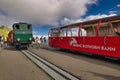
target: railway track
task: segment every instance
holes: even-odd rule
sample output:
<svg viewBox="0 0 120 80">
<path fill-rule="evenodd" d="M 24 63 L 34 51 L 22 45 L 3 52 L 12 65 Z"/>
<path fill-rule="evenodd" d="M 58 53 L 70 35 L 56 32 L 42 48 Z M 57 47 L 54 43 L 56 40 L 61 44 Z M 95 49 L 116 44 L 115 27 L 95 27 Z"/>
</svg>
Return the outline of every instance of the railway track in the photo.
<svg viewBox="0 0 120 80">
<path fill-rule="evenodd" d="M 49 75 L 54 79 L 57 80 L 80 80 L 80 79 L 73 75 L 67 72 L 62 69 L 61 69 L 53 64 L 52 64 L 49 62 L 40 57 L 33 53 L 27 50 L 22 50 L 22 54 L 23 53 L 31 60 L 38 66 L 42 69 Z"/>
</svg>

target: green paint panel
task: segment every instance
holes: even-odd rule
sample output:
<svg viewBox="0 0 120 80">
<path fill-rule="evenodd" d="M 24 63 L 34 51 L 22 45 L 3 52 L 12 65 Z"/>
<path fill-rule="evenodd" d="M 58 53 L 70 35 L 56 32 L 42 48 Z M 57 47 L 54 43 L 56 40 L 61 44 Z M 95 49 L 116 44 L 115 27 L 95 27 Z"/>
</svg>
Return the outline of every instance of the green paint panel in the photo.
<svg viewBox="0 0 120 80">
<path fill-rule="evenodd" d="M 24 23 L 16 23 L 18 24 L 14 24 L 13 27 L 14 32 L 13 33 L 13 41 L 16 42 L 19 37 L 20 41 L 21 42 L 25 43 L 29 41 L 29 38 L 32 38 L 32 29 L 30 24 Z"/>
</svg>

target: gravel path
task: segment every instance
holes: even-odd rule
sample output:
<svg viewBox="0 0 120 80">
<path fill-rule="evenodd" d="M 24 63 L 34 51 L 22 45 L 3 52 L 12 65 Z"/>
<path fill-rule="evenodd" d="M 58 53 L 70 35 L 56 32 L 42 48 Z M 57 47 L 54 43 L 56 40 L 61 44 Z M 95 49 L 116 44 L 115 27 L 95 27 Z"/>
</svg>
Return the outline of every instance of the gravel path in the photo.
<svg viewBox="0 0 120 80">
<path fill-rule="evenodd" d="M 0 50 L 0 80 L 53 80 L 45 73 L 32 62 L 24 56 L 21 52 L 14 49 L 2 49 L 4 50 Z"/>
<path fill-rule="evenodd" d="M 106 66 L 102 65 L 101 65 L 97 63 L 98 64 L 94 63 L 89 63 L 91 62 L 87 61 L 81 59 L 75 58 L 65 55 L 56 53 L 56 52 L 51 51 L 43 49 L 35 49 L 34 48 L 30 49 L 30 50 L 36 53 L 40 56 L 55 64 L 60 67 L 64 69 L 77 76 L 83 80 L 120 80 L 120 69 L 113 68 L 105 65 Z"/>
</svg>

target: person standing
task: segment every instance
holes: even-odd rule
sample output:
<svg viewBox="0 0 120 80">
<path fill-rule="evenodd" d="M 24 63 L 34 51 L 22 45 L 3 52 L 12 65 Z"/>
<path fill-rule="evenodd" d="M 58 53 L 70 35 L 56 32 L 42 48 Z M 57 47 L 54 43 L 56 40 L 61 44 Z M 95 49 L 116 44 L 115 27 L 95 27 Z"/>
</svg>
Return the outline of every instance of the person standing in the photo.
<svg viewBox="0 0 120 80">
<path fill-rule="evenodd" d="M 36 48 L 39 48 L 40 46 L 39 42 L 39 38 L 37 36 L 35 40 L 36 44 Z"/>
<path fill-rule="evenodd" d="M 32 37 L 32 42 L 31 46 L 34 47 L 35 41 L 34 37 Z"/>
<path fill-rule="evenodd" d="M 1 47 L 1 35 L 0 37 L 0 49 Z"/>
<path fill-rule="evenodd" d="M 1 48 L 5 47 L 4 46 L 4 36 L 1 36 Z"/>
<path fill-rule="evenodd" d="M 44 42 L 43 37 L 42 35 L 40 39 L 42 45 Z"/>
<path fill-rule="evenodd" d="M 43 36 L 41 36 L 40 39 L 40 47 L 44 46 L 43 45 Z"/>
<path fill-rule="evenodd" d="M 43 40 L 44 40 L 44 44 L 46 44 L 47 40 L 46 42 L 46 37 L 44 37 Z"/>
<path fill-rule="evenodd" d="M 7 48 L 7 37 L 4 37 L 4 47 Z"/>
</svg>

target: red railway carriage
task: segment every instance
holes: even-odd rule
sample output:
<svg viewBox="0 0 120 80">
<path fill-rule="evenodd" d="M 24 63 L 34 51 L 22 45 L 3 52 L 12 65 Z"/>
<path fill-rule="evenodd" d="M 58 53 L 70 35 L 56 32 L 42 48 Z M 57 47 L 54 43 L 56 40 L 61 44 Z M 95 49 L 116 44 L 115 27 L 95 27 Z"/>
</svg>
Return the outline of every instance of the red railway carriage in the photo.
<svg viewBox="0 0 120 80">
<path fill-rule="evenodd" d="M 13 30 L 11 30 L 8 35 L 8 41 L 12 46 L 13 40 Z"/>
<path fill-rule="evenodd" d="M 109 17 L 96 20 L 89 21 L 73 24 L 68 25 L 60 27 L 54 28 L 51 29 L 49 33 L 49 44 L 50 46 L 59 48 L 73 50 L 82 52 L 86 52 L 90 54 L 96 54 L 111 57 L 116 58 L 120 58 L 120 36 L 116 35 L 116 33 L 112 30 L 115 28 L 117 28 L 119 32 L 120 30 L 120 16 L 112 16 L 114 17 Z"/>
</svg>

